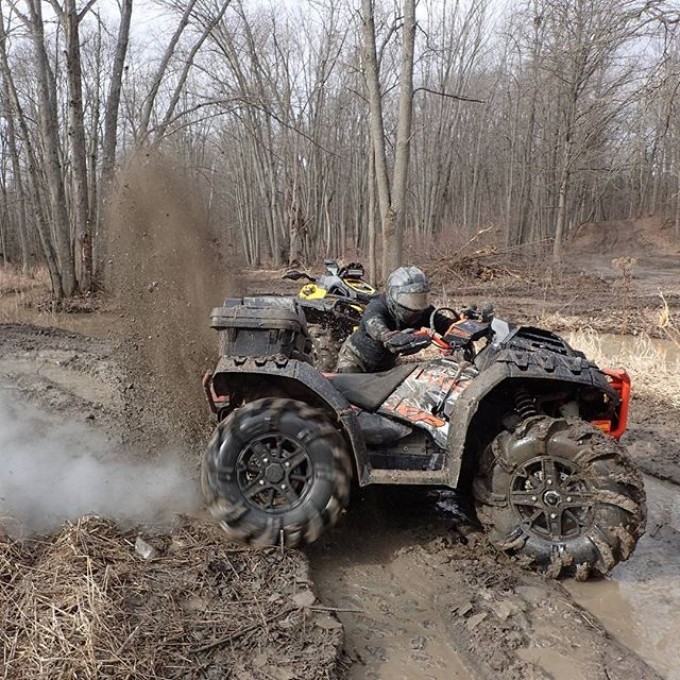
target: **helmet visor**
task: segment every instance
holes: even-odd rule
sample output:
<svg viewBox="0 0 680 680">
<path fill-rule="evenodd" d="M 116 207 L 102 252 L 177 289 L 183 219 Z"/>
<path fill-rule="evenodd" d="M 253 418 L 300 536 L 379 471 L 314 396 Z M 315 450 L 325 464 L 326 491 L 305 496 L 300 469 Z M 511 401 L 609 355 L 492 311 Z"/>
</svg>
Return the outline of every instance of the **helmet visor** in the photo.
<svg viewBox="0 0 680 680">
<path fill-rule="evenodd" d="M 395 302 L 402 307 L 414 311 L 421 311 L 427 308 L 429 296 L 427 291 L 422 291 L 418 292 L 397 292 L 394 296 Z"/>
</svg>

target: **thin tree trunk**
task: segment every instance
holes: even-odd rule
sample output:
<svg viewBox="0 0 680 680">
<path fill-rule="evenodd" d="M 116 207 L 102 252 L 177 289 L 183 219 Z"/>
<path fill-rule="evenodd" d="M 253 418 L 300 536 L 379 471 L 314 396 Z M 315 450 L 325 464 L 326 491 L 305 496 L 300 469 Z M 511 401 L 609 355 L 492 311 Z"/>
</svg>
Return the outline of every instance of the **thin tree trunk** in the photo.
<svg viewBox="0 0 680 680">
<path fill-rule="evenodd" d="M 143 105 L 138 133 L 138 141 L 144 141 L 149 133 L 149 128 L 152 114 L 157 95 L 173 54 L 184 31 L 188 25 L 191 14 L 196 4 L 197 0 L 189 0 L 187 3 L 179 23 L 164 53 L 158 68 L 155 74 L 151 89 L 146 98 Z"/>
<path fill-rule="evenodd" d="M 569 186 L 571 155 L 571 136 L 568 132 L 563 146 L 562 166 L 559 185 L 557 216 L 554 238 L 553 255 L 553 263 L 559 265 L 562 257 L 562 245 L 566 221 L 567 195 Z"/>
<path fill-rule="evenodd" d="M 20 128 L 28 160 L 28 174 L 29 194 L 32 198 L 32 207 L 39 240 L 49 272 L 53 296 L 57 299 L 61 299 L 64 294 L 57 256 L 49 232 L 39 189 L 43 179 L 39 176 L 36 156 L 32 144 L 25 116 L 21 107 L 15 85 L 9 65 L 6 48 L 4 22 L 0 21 L 0 69 L 2 70 L 4 82 L 7 86 L 13 110 L 12 112 Z M 2 15 L 2 5 L 0 0 L 0 18 Z"/>
<path fill-rule="evenodd" d="M 376 204 L 375 173 L 375 162 L 374 151 L 372 148 L 369 154 L 368 185 L 368 252 L 370 280 L 373 285 L 377 285 L 379 274 L 377 264 L 376 241 Z"/>
<path fill-rule="evenodd" d="M 115 166 L 118 135 L 118 121 L 124 68 L 128 45 L 133 4 L 133 0 L 122 0 L 121 17 L 118 32 L 116 48 L 109 89 L 104 112 L 103 139 L 102 157 L 101 161 L 103 190 L 105 195 L 109 188 Z"/>
<path fill-rule="evenodd" d="M 14 183 L 17 199 L 17 224 L 23 274 L 28 274 L 29 262 L 27 236 L 26 212 L 22 173 L 16 139 L 15 116 L 13 109 L 10 88 L 10 80 L 11 76 L 7 62 L 5 43 L 4 19 L 1 15 L 1 6 L 0 9 L 0 68 L 3 74 L 3 95 L 6 120 L 8 145 L 11 158 Z"/>
<path fill-rule="evenodd" d="M 68 106 L 68 133 L 71 149 L 72 177 L 72 194 L 71 211 L 74 222 L 75 240 L 80 272 L 80 290 L 84 292 L 91 290 L 93 269 L 92 250 L 92 237 L 89 219 L 90 215 L 87 172 L 87 148 L 85 136 L 82 83 L 82 72 L 79 31 L 79 26 L 82 16 L 78 14 L 74 0 L 66 0 L 61 18 L 65 28 L 67 45 L 66 51 L 67 74 L 69 95 Z"/>
<path fill-rule="evenodd" d="M 370 126 L 374 157 L 376 183 L 381 221 L 385 222 L 391 202 L 389 178 L 387 167 L 382 106 L 382 97 L 379 78 L 379 67 L 376 48 L 373 0 L 362 0 L 363 42 L 363 55 L 366 84 L 369 96 L 370 114 Z"/>
</svg>

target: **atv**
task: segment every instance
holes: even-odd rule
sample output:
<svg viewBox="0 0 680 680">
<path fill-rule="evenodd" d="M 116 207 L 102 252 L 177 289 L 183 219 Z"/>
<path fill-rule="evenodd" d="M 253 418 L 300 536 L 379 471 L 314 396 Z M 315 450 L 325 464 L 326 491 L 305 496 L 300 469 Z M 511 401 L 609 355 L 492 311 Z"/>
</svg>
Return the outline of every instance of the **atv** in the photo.
<svg viewBox="0 0 680 680">
<path fill-rule="evenodd" d="M 404 363 L 384 373 L 323 375 L 312 365 L 304 311 L 294 299 L 260 298 L 229 299 L 212 312 L 211 325 L 221 333 L 220 358 L 214 371 L 204 377 L 204 388 L 219 423 L 204 454 L 201 485 L 210 510 L 230 538 L 252 544 L 294 546 L 315 541 L 348 507 L 352 485 L 405 484 L 453 489 L 474 499 L 478 517 L 494 547 L 535 564 L 550 577 L 604 574 L 630 556 L 645 528 L 646 510 L 643 482 L 619 441 L 626 428 L 630 395 L 630 379 L 624 370 L 602 370 L 552 331 L 512 324 L 488 311 L 454 321 L 443 337 L 432 328 L 413 330 L 412 352 L 432 343 L 442 354 L 432 360 Z"/>
<path fill-rule="evenodd" d="M 288 270 L 282 278 L 297 281 L 303 278 L 307 280 L 298 293 L 298 301 L 306 316 L 308 333 L 312 343 L 312 358 L 319 371 L 332 371 L 336 368 L 338 354 L 341 344 L 353 331 L 358 325 L 364 310 L 369 301 L 379 293 L 364 280 L 365 273 L 362 263 L 354 262 L 342 267 L 334 259 L 324 259 L 325 272 L 317 278 L 296 270 Z"/>
</svg>

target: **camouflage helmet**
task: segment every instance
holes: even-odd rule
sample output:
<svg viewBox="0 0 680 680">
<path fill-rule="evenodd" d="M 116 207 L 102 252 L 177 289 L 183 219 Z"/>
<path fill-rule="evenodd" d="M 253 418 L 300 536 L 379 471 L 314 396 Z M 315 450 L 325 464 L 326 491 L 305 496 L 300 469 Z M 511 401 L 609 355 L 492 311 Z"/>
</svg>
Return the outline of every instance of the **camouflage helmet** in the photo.
<svg viewBox="0 0 680 680">
<path fill-rule="evenodd" d="M 429 294 L 430 287 L 428 278 L 422 270 L 416 267 L 401 267 L 392 272 L 387 279 L 386 301 L 390 311 L 400 323 L 409 323 L 417 318 L 429 305 Z"/>
</svg>

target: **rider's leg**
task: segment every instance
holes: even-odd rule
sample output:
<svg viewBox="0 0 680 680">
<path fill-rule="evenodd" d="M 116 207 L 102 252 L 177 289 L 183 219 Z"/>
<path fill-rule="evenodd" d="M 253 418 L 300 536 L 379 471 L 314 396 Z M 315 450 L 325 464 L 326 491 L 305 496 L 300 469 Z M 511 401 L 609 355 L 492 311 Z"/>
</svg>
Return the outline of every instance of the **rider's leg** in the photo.
<svg viewBox="0 0 680 680">
<path fill-rule="evenodd" d="M 365 365 L 354 349 L 350 341 L 350 338 L 347 338 L 341 347 L 338 356 L 338 361 L 336 371 L 338 373 L 362 373 L 366 372 Z"/>
</svg>

